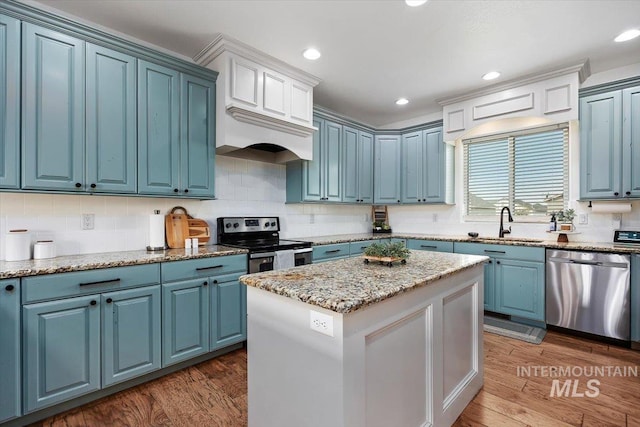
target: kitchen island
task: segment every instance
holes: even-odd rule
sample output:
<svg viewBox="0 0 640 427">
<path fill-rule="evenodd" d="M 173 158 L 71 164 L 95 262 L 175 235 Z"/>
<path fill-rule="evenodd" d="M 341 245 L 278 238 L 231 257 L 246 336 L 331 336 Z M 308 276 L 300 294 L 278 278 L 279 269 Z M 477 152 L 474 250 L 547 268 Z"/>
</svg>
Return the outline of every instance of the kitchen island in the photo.
<svg viewBox="0 0 640 427">
<path fill-rule="evenodd" d="M 488 258 L 479 256 L 413 251 L 406 263 L 388 267 L 375 263 L 365 264 L 360 257 L 244 276 L 239 280 L 247 286 L 248 342 L 248 392 L 249 426 L 307 427 L 450 426 L 483 385 L 482 332 L 483 294 L 483 264 Z"/>
</svg>

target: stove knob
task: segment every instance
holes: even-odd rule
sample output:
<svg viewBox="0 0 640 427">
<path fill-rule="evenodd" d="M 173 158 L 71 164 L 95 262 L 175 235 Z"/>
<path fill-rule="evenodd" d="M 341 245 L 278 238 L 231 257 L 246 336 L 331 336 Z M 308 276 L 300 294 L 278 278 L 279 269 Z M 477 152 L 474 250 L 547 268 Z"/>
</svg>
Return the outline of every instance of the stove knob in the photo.
<svg viewBox="0 0 640 427">
<path fill-rule="evenodd" d="M 231 226 L 231 223 L 226 223 L 225 227 L 228 228 L 232 227 Z"/>
<path fill-rule="evenodd" d="M 269 227 L 269 222 L 266 222 L 264 225 L 265 228 Z"/>
<path fill-rule="evenodd" d="M 234 229 L 235 228 L 238 228 L 239 226 L 239 222 L 238 224 L 237 222 L 233 224 Z"/>
<path fill-rule="evenodd" d="M 269 224 L 273 227 L 276 226 L 276 222 L 271 222 L 271 224 Z"/>
</svg>

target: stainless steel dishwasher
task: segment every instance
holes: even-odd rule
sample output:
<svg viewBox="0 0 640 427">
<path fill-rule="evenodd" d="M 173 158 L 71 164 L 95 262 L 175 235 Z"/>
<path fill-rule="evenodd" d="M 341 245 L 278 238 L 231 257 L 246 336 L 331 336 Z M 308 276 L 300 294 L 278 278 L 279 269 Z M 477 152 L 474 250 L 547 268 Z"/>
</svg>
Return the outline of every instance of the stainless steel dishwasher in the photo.
<svg viewBox="0 0 640 427">
<path fill-rule="evenodd" d="M 630 341 L 630 255 L 556 250 L 546 250 L 546 322 L 552 325 L 626 341 Z"/>
</svg>

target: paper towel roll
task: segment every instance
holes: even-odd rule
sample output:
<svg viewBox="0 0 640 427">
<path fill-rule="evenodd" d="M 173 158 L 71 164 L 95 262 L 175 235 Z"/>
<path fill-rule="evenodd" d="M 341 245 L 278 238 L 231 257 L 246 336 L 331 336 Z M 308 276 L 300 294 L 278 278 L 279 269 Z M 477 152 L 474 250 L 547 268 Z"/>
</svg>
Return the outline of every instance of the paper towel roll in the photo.
<svg viewBox="0 0 640 427">
<path fill-rule="evenodd" d="M 147 249 L 152 250 L 163 250 L 165 247 L 165 219 L 163 215 L 161 215 L 159 210 L 155 210 L 153 214 L 149 216 L 149 245 Z"/>
<path fill-rule="evenodd" d="M 595 200 L 592 204 L 592 213 L 626 213 L 631 212 L 631 203 L 609 202 L 595 202 Z"/>
<path fill-rule="evenodd" d="M 27 260 L 31 258 L 31 237 L 28 230 L 10 230 L 5 237 L 5 261 L 16 261 Z"/>
</svg>

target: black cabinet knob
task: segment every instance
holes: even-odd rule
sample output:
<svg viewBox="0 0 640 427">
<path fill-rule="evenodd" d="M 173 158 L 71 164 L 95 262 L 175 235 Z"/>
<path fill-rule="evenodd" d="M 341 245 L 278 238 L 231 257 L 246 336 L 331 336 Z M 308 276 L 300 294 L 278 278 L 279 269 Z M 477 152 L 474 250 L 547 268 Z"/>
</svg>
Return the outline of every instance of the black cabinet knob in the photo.
<svg viewBox="0 0 640 427">
<path fill-rule="evenodd" d="M 5 288 L 5 290 L 10 292 L 14 290 L 15 289 L 14 285 L 7 285 Z"/>
<path fill-rule="evenodd" d="M 614 196 L 619 196 L 619 192 L 614 192 Z"/>
<path fill-rule="evenodd" d="M 177 193 L 180 191 L 176 188 L 175 187 L 173 191 L 175 192 L 173 193 Z"/>
<path fill-rule="evenodd" d="M 185 188 L 184 193 L 188 193 L 189 191 L 190 190 L 186 189 Z"/>
<path fill-rule="evenodd" d="M 213 282 L 213 284 L 218 284 L 218 280 L 214 279 Z"/>
<path fill-rule="evenodd" d="M 492 260 L 490 260 L 489 259 L 488 264 L 492 264 Z"/>
<path fill-rule="evenodd" d="M 500 264 L 500 261 L 496 261 L 496 264 Z"/>
<path fill-rule="evenodd" d="M 98 186 L 94 183 L 93 183 L 89 185 L 91 186 L 90 187 L 93 189 L 94 189 Z"/>
<path fill-rule="evenodd" d="M 75 187 L 78 188 L 79 188 L 83 185 L 81 183 L 77 182 L 76 184 L 75 182 Z"/>
<path fill-rule="evenodd" d="M 91 306 L 95 306 L 97 303 L 97 301 L 95 300 L 91 300 L 90 303 Z"/>
<path fill-rule="evenodd" d="M 628 196 L 632 195 L 631 194 L 630 190 L 629 192 L 628 190 L 625 194 Z"/>
<path fill-rule="evenodd" d="M 397 203 L 400 203 L 402 201 L 398 200 L 397 199 Z"/>
<path fill-rule="evenodd" d="M 206 282 L 205 280 L 203 283 L 203 286 L 207 286 L 208 284 L 207 280 Z"/>
<path fill-rule="evenodd" d="M 113 302 L 112 298 L 107 298 L 106 301 L 107 304 L 109 304 Z"/>
</svg>

